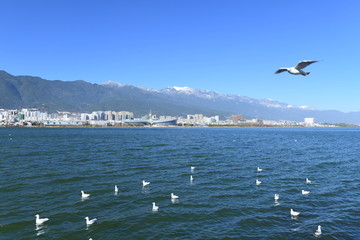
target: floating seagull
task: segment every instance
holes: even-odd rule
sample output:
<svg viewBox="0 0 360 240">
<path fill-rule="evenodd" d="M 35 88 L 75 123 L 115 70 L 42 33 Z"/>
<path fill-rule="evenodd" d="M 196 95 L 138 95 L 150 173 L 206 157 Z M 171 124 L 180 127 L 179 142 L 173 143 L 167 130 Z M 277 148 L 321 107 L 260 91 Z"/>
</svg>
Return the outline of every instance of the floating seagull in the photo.
<svg viewBox="0 0 360 240">
<path fill-rule="evenodd" d="M 306 180 L 307 185 L 308 184 L 311 184 L 311 179 L 310 181 L 307 177 Z"/>
<path fill-rule="evenodd" d="M 307 61 L 302 61 L 298 63 L 295 67 L 286 68 L 282 68 L 278 69 L 275 73 L 276 74 L 286 71 L 291 74 L 297 75 L 301 75 L 305 76 L 309 74 L 311 72 L 305 72 L 300 69 L 302 69 L 313 63 L 314 63 L 319 61 L 313 61 L 305 60 Z"/>
<path fill-rule="evenodd" d="M 154 212 L 158 211 L 159 207 L 155 205 L 155 202 L 153 202 L 152 205 L 152 211 L 154 211 Z"/>
<path fill-rule="evenodd" d="M 174 195 L 176 194 L 171 193 L 171 199 L 178 199 L 180 197 L 176 195 Z"/>
<path fill-rule="evenodd" d="M 195 171 L 195 167 L 191 166 L 191 172 L 194 172 Z"/>
<path fill-rule="evenodd" d="M 320 226 L 319 224 L 317 229 L 314 233 L 315 236 L 320 236 L 322 233 L 321 228 L 321 224 Z"/>
<path fill-rule="evenodd" d="M 192 175 L 190 175 L 190 182 L 193 182 L 194 180 L 194 179 Z"/>
<path fill-rule="evenodd" d="M 85 199 L 89 197 L 91 195 L 89 194 L 83 192 L 85 191 L 81 190 L 82 199 Z"/>
<path fill-rule="evenodd" d="M 308 195 L 310 192 L 311 191 L 302 190 L 302 195 Z"/>
<path fill-rule="evenodd" d="M 146 186 L 150 184 L 150 182 L 146 182 L 144 179 L 142 182 L 143 186 Z"/>
<path fill-rule="evenodd" d="M 49 220 L 49 218 L 40 218 L 39 214 L 34 215 L 36 216 L 36 225 L 40 225 L 45 223 L 45 222 Z"/>
<path fill-rule="evenodd" d="M 260 180 L 256 179 L 256 185 L 260 185 L 262 182 Z"/>
<path fill-rule="evenodd" d="M 257 172 L 262 172 L 264 170 L 258 167 L 257 168 Z"/>
<path fill-rule="evenodd" d="M 300 215 L 300 212 L 293 211 L 293 209 L 290 209 L 290 213 L 292 217 L 296 217 Z"/>
<path fill-rule="evenodd" d="M 117 186 L 116 184 L 114 188 L 115 194 L 118 194 L 118 190 L 119 191 Z"/>
<path fill-rule="evenodd" d="M 275 194 L 274 196 L 274 200 L 277 201 L 279 200 L 279 194 Z"/>
<path fill-rule="evenodd" d="M 96 218 L 89 220 L 89 217 L 85 217 L 86 223 L 86 225 L 90 225 L 94 224 L 97 220 L 97 218 Z"/>
</svg>

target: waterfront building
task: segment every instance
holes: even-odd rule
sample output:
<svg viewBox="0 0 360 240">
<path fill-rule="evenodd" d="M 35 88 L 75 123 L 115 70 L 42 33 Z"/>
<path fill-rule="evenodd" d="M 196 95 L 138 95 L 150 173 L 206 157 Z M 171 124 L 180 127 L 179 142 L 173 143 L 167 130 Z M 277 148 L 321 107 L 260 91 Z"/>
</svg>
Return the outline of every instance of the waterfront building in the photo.
<svg viewBox="0 0 360 240">
<path fill-rule="evenodd" d="M 315 123 L 314 118 L 305 118 L 304 120 L 305 126 L 314 126 Z"/>
</svg>

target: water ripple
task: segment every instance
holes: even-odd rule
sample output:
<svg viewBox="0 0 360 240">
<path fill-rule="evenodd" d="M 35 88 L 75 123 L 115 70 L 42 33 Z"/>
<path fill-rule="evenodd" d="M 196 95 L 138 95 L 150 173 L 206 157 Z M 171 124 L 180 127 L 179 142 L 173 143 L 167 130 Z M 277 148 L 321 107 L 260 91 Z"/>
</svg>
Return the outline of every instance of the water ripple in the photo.
<svg viewBox="0 0 360 240">
<path fill-rule="evenodd" d="M 360 140 L 359 130 L 345 131 L 341 129 L 225 128 L 191 128 L 155 129 L 149 128 L 49 129 L 33 128 L 11 129 L 13 140 L 8 142 L 8 129 L 0 128 L 0 168 L 2 172 L 0 177 L 0 232 L 4 239 L 113 239 L 313 239 L 312 234 L 320 223 L 323 227 L 323 239 L 360 239 L 359 223 L 360 209 L 359 171 L 360 147 L 354 143 Z M 34 214 L 51 218 L 44 227 L 36 228 Z M 98 218 L 98 223 L 86 228 L 85 216 Z M 302 213 L 294 220 L 290 216 L 290 207 Z M 171 191 L 180 196 L 178 202 L 172 202 L 170 198 Z M 80 190 L 91 194 L 89 199 L 81 200 Z M 160 207 L 158 212 L 151 212 L 152 201 Z M 142 188 L 142 179 L 152 182 L 149 186 Z M 280 201 L 274 202 L 274 193 L 280 194 Z M 119 194 L 114 194 L 114 184 L 119 186 Z M 301 189 L 310 191 L 310 195 L 301 195 Z M 262 180 L 262 185 L 255 186 L 255 179 Z M 307 177 L 313 180 L 312 184 L 304 183 Z M 195 172 L 190 172 L 190 166 L 196 166 Z M 190 183 L 190 174 L 195 178 L 194 183 Z M 261 173 L 256 172 L 257 167 L 264 168 Z"/>
</svg>

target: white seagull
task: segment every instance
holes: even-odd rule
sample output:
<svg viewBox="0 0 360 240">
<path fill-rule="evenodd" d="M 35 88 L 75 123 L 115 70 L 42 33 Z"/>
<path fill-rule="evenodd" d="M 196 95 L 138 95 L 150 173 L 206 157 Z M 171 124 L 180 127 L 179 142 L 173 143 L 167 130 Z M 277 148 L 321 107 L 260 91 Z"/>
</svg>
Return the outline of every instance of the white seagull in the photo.
<svg viewBox="0 0 360 240">
<path fill-rule="evenodd" d="M 90 221 L 89 217 L 85 217 L 86 223 L 86 225 L 90 225 L 94 224 L 97 220 L 97 218 L 91 219 Z"/>
<path fill-rule="evenodd" d="M 282 68 L 278 69 L 275 73 L 276 74 L 286 71 L 291 74 L 297 75 L 301 75 L 305 76 L 309 74 L 311 72 L 306 72 L 302 71 L 302 69 L 313 63 L 317 62 L 319 61 L 312 61 L 307 60 L 299 62 L 296 66 L 288 68 Z"/>
<path fill-rule="evenodd" d="M 143 186 L 146 186 L 150 184 L 151 183 L 144 180 L 142 182 Z"/>
<path fill-rule="evenodd" d="M 321 224 L 320 226 L 319 224 L 317 229 L 314 233 L 315 236 L 320 236 L 322 233 L 321 228 Z"/>
<path fill-rule="evenodd" d="M 115 194 L 118 194 L 118 190 L 119 191 L 117 186 L 116 184 L 114 188 Z"/>
<path fill-rule="evenodd" d="M 190 175 L 190 182 L 193 182 L 194 180 L 194 179 L 192 175 Z"/>
<path fill-rule="evenodd" d="M 174 195 L 176 194 L 171 193 L 171 199 L 178 199 L 180 197 L 176 195 Z"/>
<path fill-rule="evenodd" d="M 191 172 L 194 172 L 195 171 L 195 167 L 193 166 L 191 166 Z"/>
<path fill-rule="evenodd" d="M 85 199 L 89 197 L 90 195 L 91 194 L 84 193 L 84 192 L 82 189 L 81 192 L 82 199 Z"/>
<path fill-rule="evenodd" d="M 277 201 L 279 200 L 279 194 L 275 194 L 274 196 L 274 200 Z"/>
<path fill-rule="evenodd" d="M 310 192 L 311 191 L 302 190 L 302 195 L 308 195 Z"/>
<path fill-rule="evenodd" d="M 257 168 L 257 172 L 262 172 L 264 170 L 258 167 Z"/>
<path fill-rule="evenodd" d="M 290 213 L 292 217 L 296 217 L 300 215 L 300 212 L 293 211 L 293 209 L 290 209 Z"/>
<path fill-rule="evenodd" d="M 159 207 L 157 206 L 156 205 L 154 201 L 152 204 L 152 211 L 156 212 L 157 210 L 158 212 Z"/>
<path fill-rule="evenodd" d="M 310 181 L 307 177 L 306 180 L 307 185 L 308 184 L 311 184 L 311 179 Z"/>
<path fill-rule="evenodd" d="M 262 182 L 260 180 L 256 179 L 256 185 L 260 185 Z"/>
<path fill-rule="evenodd" d="M 36 216 L 36 225 L 40 225 L 45 223 L 45 222 L 49 220 L 49 218 L 40 218 L 39 214 L 34 215 Z"/>
</svg>

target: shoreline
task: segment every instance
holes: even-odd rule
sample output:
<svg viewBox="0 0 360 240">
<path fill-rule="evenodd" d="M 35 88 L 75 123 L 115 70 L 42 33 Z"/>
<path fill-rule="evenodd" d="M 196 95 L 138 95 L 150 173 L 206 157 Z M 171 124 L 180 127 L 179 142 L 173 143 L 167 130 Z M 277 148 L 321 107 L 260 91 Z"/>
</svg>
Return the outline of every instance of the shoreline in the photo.
<svg viewBox="0 0 360 240">
<path fill-rule="evenodd" d="M 140 125 L 131 125 L 127 124 L 117 125 L 50 125 L 52 126 L 41 124 L 24 125 L 8 124 L 0 125 L 0 128 L 209 128 L 241 128 L 255 127 L 272 128 L 307 128 L 312 127 L 310 128 L 316 127 L 320 128 L 325 127 L 360 127 L 359 125 L 349 124 L 324 124 L 317 126 L 295 125 L 277 125 L 255 124 L 229 124 L 225 125 L 217 124 L 202 125 L 192 124 L 193 125 L 188 124 L 180 125 L 181 124 L 175 125 L 162 126 Z"/>
</svg>

